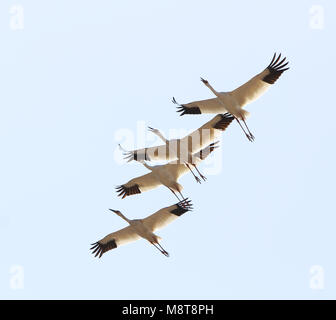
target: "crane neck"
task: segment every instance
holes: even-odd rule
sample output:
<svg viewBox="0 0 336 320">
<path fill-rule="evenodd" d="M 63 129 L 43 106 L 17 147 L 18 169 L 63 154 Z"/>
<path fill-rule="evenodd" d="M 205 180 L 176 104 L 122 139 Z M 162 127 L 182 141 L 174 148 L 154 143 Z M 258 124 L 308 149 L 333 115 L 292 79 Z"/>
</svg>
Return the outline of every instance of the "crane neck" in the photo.
<svg viewBox="0 0 336 320">
<path fill-rule="evenodd" d="M 169 143 L 169 140 L 166 139 L 160 131 L 159 131 L 155 133 L 157 134 L 156 135 L 163 141 L 167 144 Z"/>
<path fill-rule="evenodd" d="M 205 85 L 217 96 L 220 94 L 208 83 L 208 84 Z"/>
<path fill-rule="evenodd" d="M 119 215 L 121 218 L 130 224 L 130 220 L 126 217 L 120 212 Z"/>
<path fill-rule="evenodd" d="M 148 170 L 153 171 L 153 167 L 148 165 L 146 162 L 142 162 L 143 166 L 147 168 Z"/>
</svg>

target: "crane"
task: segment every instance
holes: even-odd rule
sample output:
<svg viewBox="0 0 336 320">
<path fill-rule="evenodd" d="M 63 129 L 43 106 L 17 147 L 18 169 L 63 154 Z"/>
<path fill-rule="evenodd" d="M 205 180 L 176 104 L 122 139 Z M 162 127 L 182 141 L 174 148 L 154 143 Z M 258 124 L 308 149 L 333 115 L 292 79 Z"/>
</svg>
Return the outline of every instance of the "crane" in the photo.
<svg viewBox="0 0 336 320">
<path fill-rule="evenodd" d="M 157 146 L 130 151 L 126 150 L 119 145 L 124 152 L 125 159 L 129 162 L 133 160 L 140 161 L 146 160 L 151 161 L 168 161 L 177 160 L 177 163 L 184 163 L 191 172 L 198 183 L 202 181 L 195 175 L 190 166 L 193 166 L 204 181 L 207 180 L 205 176 L 201 174 L 193 160 L 193 155 L 219 138 L 221 132 L 225 131 L 230 124 L 235 118 L 228 113 L 217 115 L 212 119 L 202 126 L 188 135 L 180 139 L 174 139 L 170 140 L 166 139 L 162 133 L 157 129 L 150 127 L 147 128 L 160 138 L 166 144 Z"/>
<path fill-rule="evenodd" d="M 182 200 L 177 195 L 177 193 L 184 199 L 182 194 L 183 186 L 178 183 L 178 179 L 187 173 L 189 170 L 185 164 L 181 163 L 176 163 L 175 160 L 164 165 L 150 166 L 144 160 L 140 162 L 151 171 L 150 173 L 133 179 L 123 185 L 118 186 L 116 189 L 119 196 L 123 199 L 129 196 L 142 193 L 156 188 L 163 185 L 167 187 L 175 196 L 180 201 Z M 218 142 L 215 142 L 193 155 L 195 165 L 197 165 L 206 158 L 217 148 Z"/>
<path fill-rule="evenodd" d="M 162 247 L 160 243 L 161 238 L 153 232 L 164 227 L 172 222 L 185 213 L 192 210 L 192 204 L 191 200 L 185 199 L 183 201 L 171 206 L 164 208 L 149 216 L 143 219 L 137 219 L 131 220 L 126 217 L 118 210 L 109 209 L 127 222 L 130 225 L 106 236 L 100 240 L 92 244 L 90 249 L 95 256 L 101 258 L 103 254 L 110 250 L 114 249 L 120 246 L 137 240 L 143 238 L 149 242 L 163 254 L 167 257 L 169 257 L 169 253 Z"/>
<path fill-rule="evenodd" d="M 275 53 L 269 65 L 261 72 L 244 84 L 232 91 L 228 92 L 219 92 L 214 89 L 207 80 L 201 78 L 202 82 L 213 92 L 216 98 L 191 102 L 186 104 L 179 104 L 174 97 L 173 99 L 173 103 L 177 104 L 178 108 L 177 112 L 182 116 L 186 114 L 215 114 L 228 112 L 233 115 L 248 139 L 253 142 L 254 137 L 246 123 L 246 119 L 249 114 L 249 112 L 243 109 L 244 106 L 254 101 L 262 95 L 276 82 L 283 72 L 289 69 L 289 67 L 286 68 L 289 62 L 285 62 L 286 58 L 281 59 L 281 53 L 278 55 Z M 243 122 L 248 132 L 246 132 L 240 121 Z"/>
</svg>

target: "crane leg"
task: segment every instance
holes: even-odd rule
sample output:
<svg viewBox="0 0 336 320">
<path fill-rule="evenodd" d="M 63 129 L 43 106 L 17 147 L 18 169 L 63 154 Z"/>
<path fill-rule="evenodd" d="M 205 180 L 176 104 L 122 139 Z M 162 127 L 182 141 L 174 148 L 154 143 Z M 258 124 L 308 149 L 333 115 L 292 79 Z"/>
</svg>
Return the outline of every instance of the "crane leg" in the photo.
<svg viewBox="0 0 336 320">
<path fill-rule="evenodd" d="M 162 249 L 161 249 L 158 247 L 157 247 L 155 243 L 152 243 L 152 245 L 156 248 L 163 254 L 167 257 L 169 257 L 169 253 L 166 251 L 159 245 Z"/>
<path fill-rule="evenodd" d="M 157 243 L 157 244 L 162 251 L 162 252 L 165 256 L 169 257 L 169 253 L 162 247 L 160 243 Z"/>
<path fill-rule="evenodd" d="M 199 170 L 195 164 L 193 164 L 194 167 L 202 179 L 205 181 L 208 179 L 203 175 L 202 174 Z"/>
<path fill-rule="evenodd" d="M 237 117 L 235 117 L 236 120 L 245 134 L 248 139 L 248 140 L 252 142 L 253 140 L 251 136 L 249 136 L 251 135 L 247 133 L 241 123 Z"/>
<path fill-rule="evenodd" d="M 249 128 L 246 123 L 245 119 L 243 117 L 243 120 L 242 120 L 245 125 L 252 140 L 252 142 L 255 138 L 249 129 Z"/>
<path fill-rule="evenodd" d="M 201 183 L 201 181 L 194 173 L 190 167 L 188 163 L 185 162 L 185 164 L 189 170 L 190 170 L 193 175 L 195 179 L 198 183 Z M 202 175 L 201 176 L 202 178 Z"/>
<path fill-rule="evenodd" d="M 179 193 L 182 198 L 182 201 L 186 199 L 182 194 L 180 191 Z M 183 206 L 185 206 L 184 203 Z"/>
<path fill-rule="evenodd" d="M 178 200 L 180 203 L 181 201 L 177 195 L 173 190 L 169 188 L 169 189 L 175 196 Z"/>
</svg>

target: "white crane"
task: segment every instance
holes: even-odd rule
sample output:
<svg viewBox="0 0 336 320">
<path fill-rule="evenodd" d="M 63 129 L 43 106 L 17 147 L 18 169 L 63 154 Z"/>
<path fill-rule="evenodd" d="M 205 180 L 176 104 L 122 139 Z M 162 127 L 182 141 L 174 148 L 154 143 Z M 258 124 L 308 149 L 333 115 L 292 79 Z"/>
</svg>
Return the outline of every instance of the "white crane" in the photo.
<svg viewBox="0 0 336 320">
<path fill-rule="evenodd" d="M 220 135 L 230 124 L 233 121 L 234 117 L 227 113 L 225 114 L 220 114 L 216 116 L 211 120 L 193 132 L 183 138 L 168 140 L 164 136 L 159 130 L 151 127 L 148 127 L 150 131 L 157 135 L 166 144 L 162 145 L 130 151 L 125 150 L 119 145 L 124 152 L 125 158 L 129 162 L 133 160 L 141 161 L 145 160 L 152 161 L 168 161 L 177 160 L 177 163 L 184 163 L 191 172 L 198 183 L 202 182 L 194 173 L 190 166 L 193 166 L 204 181 L 207 180 L 205 176 L 201 174 L 193 160 L 194 154 L 218 139 Z"/>
<path fill-rule="evenodd" d="M 124 199 L 125 197 L 137 194 L 151 190 L 163 185 L 167 187 L 176 197 L 180 201 L 181 201 L 177 195 L 177 192 L 184 200 L 184 196 L 182 194 L 183 186 L 177 182 L 180 177 L 186 174 L 189 170 L 185 164 L 177 163 L 173 161 L 168 163 L 164 165 L 153 166 L 149 166 L 145 161 L 140 162 L 148 169 L 152 172 L 145 175 L 135 178 L 131 180 L 125 184 L 117 187 L 117 191 L 118 195 Z M 194 164 L 197 165 L 203 160 L 212 152 L 217 148 L 217 142 L 211 144 L 194 155 Z"/>
<path fill-rule="evenodd" d="M 173 102 L 178 105 L 179 105 L 178 110 L 181 116 L 187 114 L 215 114 L 228 112 L 233 115 L 250 141 L 254 141 L 254 136 L 250 131 L 246 123 L 246 118 L 250 113 L 242 108 L 258 98 L 268 90 L 270 86 L 276 82 L 283 72 L 289 69 L 289 67 L 285 68 L 289 62 L 284 63 L 287 58 L 283 58 L 280 62 L 281 54 L 277 57 L 276 53 L 275 53 L 271 62 L 268 67 L 244 84 L 232 91 L 228 92 L 218 92 L 210 85 L 208 81 L 201 78 L 202 82 L 216 95 L 216 98 L 191 102 L 186 104 L 178 104 L 173 97 Z M 247 133 L 239 120 L 243 121 L 248 132 Z"/>
<path fill-rule="evenodd" d="M 90 249 L 95 256 L 100 258 L 106 252 L 133 241 L 143 238 L 148 241 L 163 254 L 168 257 L 170 257 L 168 253 L 160 244 L 161 237 L 154 234 L 155 231 L 164 227 L 185 213 L 192 210 L 192 204 L 190 200 L 186 199 L 185 200 L 169 207 L 164 208 L 149 216 L 143 219 L 139 219 L 131 220 L 125 217 L 120 211 L 109 209 L 110 210 L 119 216 L 130 225 L 118 231 L 112 233 L 95 243 L 91 244 L 92 246 Z"/>
</svg>

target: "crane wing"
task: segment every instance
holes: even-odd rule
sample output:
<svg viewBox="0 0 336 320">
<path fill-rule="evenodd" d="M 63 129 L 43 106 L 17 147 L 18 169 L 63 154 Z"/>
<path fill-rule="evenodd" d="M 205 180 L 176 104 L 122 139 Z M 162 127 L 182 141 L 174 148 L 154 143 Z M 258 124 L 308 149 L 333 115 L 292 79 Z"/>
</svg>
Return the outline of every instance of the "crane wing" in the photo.
<svg viewBox="0 0 336 320">
<path fill-rule="evenodd" d="M 222 104 L 218 98 L 214 98 L 203 100 L 195 101 L 185 104 L 180 104 L 173 98 L 172 102 L 178 105 L 177 112 L 182 116 L 186 114 L 193 114 L 214 113 L 218 113 L 218 114 L 226 112 L 224 105 Z"/>
<path fill-rule="evenodd" d="M 283 72 L 289 69 L 289 67 L 285 68 L 289 62 L 285 62 L 286 58 L 283 58 L 280 62 L 281 54 L 277 57 L 275 53 L 271 62 L 267 68 L 244 84 L 236 89 L 230 92 L 231 96 L 236 100 L 241 107 L 248 103 L 252 102 L 258 98 L 268 90 L 270 86 L 276 82 Z"/>
<path fill-rule="evenodd" d="M 219 114 L 199 128 L 183 138 L 179 139 L 170 140 L 169 144 L 129 151 L 124 150 L 124 154 L 129 162 L 133 160 L 140 161 L 146 160 L 151 161 L 170 161 L 179 159 L 188 159 L 188 155 L 196 153 L 216 140 L 221 136 L 221 132 L 225 131 L 230 124 L 234 119 L 234 117 L 227 113 L 225 114 Z"/>
<path fill-rule="evenodd" d="M 106 252 L 110 250 L 114 249 L 120 246 L 137 240 L 141 238 L 135 231 L 133 227 L 129 226 L 124 228 L 110 234 L 106 236 L 100 240 L 92 244 L 92 247 L 89 249 L 92 250 L 92 254 L 95 254 L 95 257 L 99 256 L 99 259 Z"/>
<path fill-rule="evenodd" d="M 176 159 L 176 153 L 171 150 L 169 150 L 169 147 L 165 144 L 166 145 L 162 145 L 146 148 L 145 148 L 129 151 L 124 150 L 124 155 L 127 162 L 129 162 L 133 160 L 142 162 L 141 161 L 145 160 L 150 161 L 168 161 Z"/>
<path fill-rule="evenodd" d="M 281 54 L 277 55 L 275 53 L 271 62 L 267 68 L 244 84 L 229 93 L 236 101 L 241 108 L 248 103 L 252 102 L 258 98 L 268 90 L 270 86 L 276 82 L 283 72 L 289 69 L 289 67 L 285 68 L 289 62 L 285 62 L 286 58 L 283 58 L 280 62 Z M 177 112 L 182 116 L 186 114 L 223 113 L 227 111 L 218 98 L 196 101 L 186 104 L 179 104 L 173 97 L 173 103 L 177 104 L 178 108 Z"/>
<path fill-rule="evenodd" d="M 189 172 L 190 172 L 186 165 L 184 164 L 179 164 L 181 163 L 176 164 L 176 160 L 171 162 L 165 165 L 170 173 L 173 179 L 177 180 L 184 175 Z M 211 144 L 193 155 L 192 163 L 196 165 L 200 164 L 203 160 L 207 158 L 217 147 L 218 141 L 216 142 Z"/>
<path fill-rule="evenodd" d="M 189 155 L 187 154 L 194 154 L 204 148 L 208 146 L 220 137 L 221 132 L 225 131 L 234 119 L 234 117 L 227 113 L 225 114 L 219 114 L 206 123 L 201 127 L 180 140 L 180 149 L 178 150 L 181 160 Z M 182 152 L 187 151 L 185 155 Z"/>
<path fill-rule="evenodd" d="M 164 227 L 172 222 L 185 213 L 192 210 L 192 204 L 190 200 L 186 199 L 174 205 L 164 208 L 149 216 L 144 219 L 142 219 L 143 224 L 147 227 L 154 232 L 155 231 Z"/>
<path fill-rule="evenodd" d="M 148 191 L 162 185 L 152 172 L 149 173 L 145 175 L 141 176 L 140 176 L 131 180 L 125 184 L 117 187 L 117 191 L 118 195 L 124 199 L 125 197 L 144 192 Z"/>
</svg>

